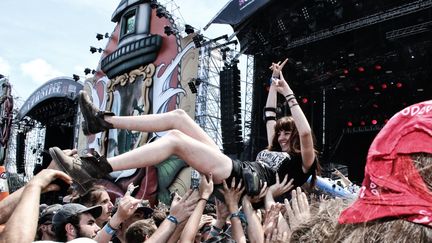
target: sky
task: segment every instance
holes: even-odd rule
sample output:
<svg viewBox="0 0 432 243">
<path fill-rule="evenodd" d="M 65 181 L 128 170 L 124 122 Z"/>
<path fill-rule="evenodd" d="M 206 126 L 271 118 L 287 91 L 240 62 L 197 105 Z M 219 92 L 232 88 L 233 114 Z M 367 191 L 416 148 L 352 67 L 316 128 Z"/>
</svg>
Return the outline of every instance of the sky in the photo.
<svg viewBox="0 0 432 243">
<path fill-rule="evenodd" d="M 107 38 L 99 41 L 95 37 L 97 33 L 111 33 L 116 25 L 111 20 L 112 14 L 121 0 L 0 0 L 0 7 L 1 11 L 0 18 L 0 73 L 8 77 L 13 88 L 12 93 L 15 99 L 15 108 L 20 107 L 32 93 L 50 79 L 62 76 L 80 75 L 82 80 L 85 79 L 84 68 L 96 69 L 100 57 L 100 53 L 91 54 L 89 50 L 91 46 L 104 48 L 107 42 Z M 177 22 L 181 24 L 188 23 L 200 31 L 230 0 L 160 0 L 159 2 L 165 5 L 169 11 L 179 18 Z M 206 31 L 202 32 L 206 37 L 213 38 L 225 34 L 233 34 L 232 28 L 227 25 L 213 24 Z"/>
</svg>

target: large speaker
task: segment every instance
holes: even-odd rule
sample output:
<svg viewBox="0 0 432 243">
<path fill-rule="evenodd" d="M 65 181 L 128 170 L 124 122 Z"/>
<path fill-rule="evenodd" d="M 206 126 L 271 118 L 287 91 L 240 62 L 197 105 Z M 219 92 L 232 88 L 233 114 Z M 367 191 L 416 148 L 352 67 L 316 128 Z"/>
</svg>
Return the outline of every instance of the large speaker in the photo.
<svg viewBox="0 0 432 243">
<path fill-rule="evenodd" d="M 18 174 L 22 174 L 25 173 L 25 147 L 26 133 L 22 132 L 18 132 L 16 138 L 16 166 L 17 172 Z"/>
<path fill-rule="evenodd" d="M 229 66 L 225 66 L 220 73 L 220 80 L 221 124 L 223 149 L 225 154 L 237 154 L 243 152 L 243 144 L 241 120 L 241 100 L 240 77 L 240 71 L 237 67 L 236 63 Z"/>
</svg>

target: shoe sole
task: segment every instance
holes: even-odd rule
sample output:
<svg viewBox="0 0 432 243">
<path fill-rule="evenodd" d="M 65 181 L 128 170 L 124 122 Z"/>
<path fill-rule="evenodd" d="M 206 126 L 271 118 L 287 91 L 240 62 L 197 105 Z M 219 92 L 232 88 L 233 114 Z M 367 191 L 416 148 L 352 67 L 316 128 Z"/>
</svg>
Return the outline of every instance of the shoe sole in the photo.
<svg viewBox="0 0 432 243">
<path fill-rule="evenodd" d="M 55 149 L 56 148 L 60 150 L 58 147 L 52 147 L 54 148 L 49 148 L 49 154 L 50 154 L 52 158 L 61 169 L 64 172 L 68 175 L 73 179 L 73 187 L 80 193 L 78 194 L 83 194 L 87 191 L 80 183 L 76 182 L 65 167 L 62 162 L 57 155 L 57 151 L 56 153 Z"/>
</svg>

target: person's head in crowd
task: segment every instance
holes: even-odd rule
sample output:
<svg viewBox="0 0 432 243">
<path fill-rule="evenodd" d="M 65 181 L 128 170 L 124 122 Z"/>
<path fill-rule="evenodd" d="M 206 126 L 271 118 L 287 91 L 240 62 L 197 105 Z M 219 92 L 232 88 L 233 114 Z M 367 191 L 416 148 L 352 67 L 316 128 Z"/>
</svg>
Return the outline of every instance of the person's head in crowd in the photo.
<svg viewBox="0 0 432 243">
<path fill-rule="evenodd" d="M 157 227 L 159 227 L 162 222 L 164 221 L 167 216 L 167 212 L 165 210 L 161 209 L 155 209 L 152 215 L 152 217 Z"/>
<path fill-rule="evenodd" d="M 292 233 L 291 235 L 290 242 L 327 242 L 329 238 L 333 235 L 338 224 L 337 214 L 338 216 L 341 211 L 347 207 L 353 201 L 338 199 L 331 199 L 327 200 L 317 201 L 311 204 L 311 215 L 309 219 L 302 222 L 299 225 L 292 229 Z"/>
<path fill-rule="evenodd" d="M 130 225 L 137 221 L 145 219 L 151 219 L 154 211 L 152 208 L 150 208 L 148 204 L 141 204 L 131 216 L 127 219 L 123 221 L 119 229 L 116 233 L 117 237 L 123 241 L 121 242 L 125 242 L 125 237 L 126 231 Z M 154 222 L 152 219 L 153 224 L 154 226 Z"/>
<path fill-rule="evenodd" d="M 81 204 L 85 206 L 90 207 L 97 205 L 100 205 L 102 208 L 102 212 L 100 216 L 96 220 L 96 222 L 100 228 L 111 218 L 112 212 L 114 206 L 110 199 L 109 195 L 105 187 L 100 185 L 95 185 L 84 194 L 74 198 L 72 202 Z"/>
<path fill-rule="evenodd" d="M 58 241 L 66 242 L 74 239 L 82 237 L 93 238 L 95 237 L 100 228 L 96 223 L 95 219 L 101 215 L 102 210 L 101 206 L 86 207 L 80 204 L 71 203 L 62 206 L 60 210 L 53 216 L 52 221 L 57 242 Z"/>
<path fill-rule="evenodd" d="M 59 204 L 54 204 L 52 205 L 41 205 L 40 208 L 43 208 L 40 213 L 40 216 L 38 222 L 38 226 L 35 240 L 54 240 L 55 236 L 52 225 L 52 221 L 53 215 L 63 206 Z"/>
<path fill-rule="evenodd" d="M 157 229 L 152 219 L 143 219 L 143 220 L 139 220 L 131 224 L 127 229 L 125 234 L 125 238 L 127 243 L 141 243 L 147 240 Z"/>
<path fill-rule="evenodd" d="M 365 170 L 365 177 L 357 200 L 349 207 L 342 212 L 339 218 L 339 225 L 337 234 L 334 239 L 341 239 L 341 241 L 352 241 L 349 239 L 361 239 L 367 241 L 373 237 L 384 242 L 398 241 L 407 242 L 432 242 L 432 145 L 432 101 L 425 101 L 406 108 L 399 112 L 391 118 L 375 138 L 369 150 Z"/>
</svg>

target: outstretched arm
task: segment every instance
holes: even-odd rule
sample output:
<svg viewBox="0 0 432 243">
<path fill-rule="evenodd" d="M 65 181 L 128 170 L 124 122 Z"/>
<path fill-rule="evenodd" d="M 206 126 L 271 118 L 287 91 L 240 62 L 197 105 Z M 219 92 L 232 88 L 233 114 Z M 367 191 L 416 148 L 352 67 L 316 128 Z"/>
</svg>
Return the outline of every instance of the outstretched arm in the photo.
<svg viewBox="0 0 432 243">
<path fill-rule="evenodd" d="M 60 171 L 45 169 L 32 178 L 27 185 L 26 185 L 21 193 L 21 197 L 12 214 L 7 222 L 4 230 L 0 236 L 0 242 L 33 242 L 37 228 L 38 217 L 40 198 L 40 193 L 51 191 L 55 191 L 61 188 L 57 185 L 51 183 L 58 178 L 65 181 L 66 183 L 71 184 L 73 180 L 67 175 Z"/>
<path fill-rule="evenodd" d="M 170 207 L 170 214 L 162 223 L 150 238 L 146 242 L 150 243 L 167 242 L 170 237 L 175 231 L 177 226 L 183 222 L 188 218 L 189 218 L 192 213 L 194 209 L 196 204 L 196 200 L 192 197 L 192 190 L 189 190 L 182 198 L 176 194 L 172 203 Z M 176 242 L 176 239 L 171 239 Z"/>
<path fill-rule="evenodd" d="M 199 199 L 195 209 L 191 216 L 187 222 L 185 227 L 180 238 L 180 242 L 194 242 L 195 236 L 199 230 L 198 226 L 202 215 L 206 205 L 208 199 L 213 191 L 213 181 L 212 176 L 210 173 L 208 181 L 205 175 L 201 174 L 201 181 L 199 189 L 200 193 L 200 199 Z"/>
<path fill-rule="evenodd" d="M 286 99 L 299 134 L 300 140 L 301 152 L 303 164 L 303 172 L 307 172 L 311 167 L 315 159 L 315 153 L 313 141 L 312 132 L 309 123 L 306 118 L 295 97 L 294 93 L 284 78 L 284 77 L 281 71 L 280 75 L 280 79 L 275 82 L 275 85 L 279 93 L 283 95 Z"/>
<path fill-rule="evenodd" d="M 280 78 L 280 73 L 284 66 L 288 60 L 289 59 L 285 59 L 283 63 L 281 65 L 280 62 L 271 64 L 270 68 L 273 72 L 272 71 L 271 83 L 269 91 L 267 98 L 265 109 L 266 125 L 267 135 L 268 145 L 270 146 L 272 142 L 272 140 L 274 136 L 274 127 L 276 123 L 276 111 L 275 111 L 277 103 L 277 91 L 274 80 L 276 80 Z M 271 119 L 271 117 L 274 117 L 275 119 Z M 273 107 L 275 109 L 272 111 Z"/>
</svg>

